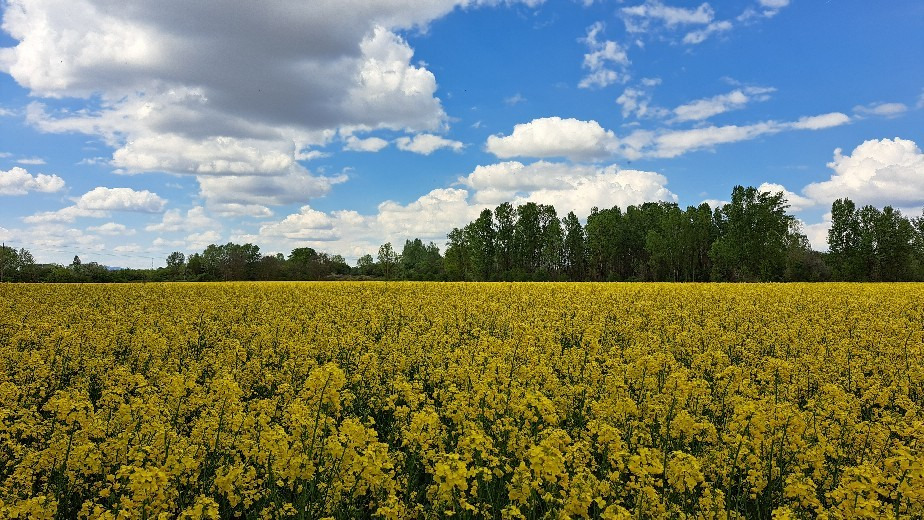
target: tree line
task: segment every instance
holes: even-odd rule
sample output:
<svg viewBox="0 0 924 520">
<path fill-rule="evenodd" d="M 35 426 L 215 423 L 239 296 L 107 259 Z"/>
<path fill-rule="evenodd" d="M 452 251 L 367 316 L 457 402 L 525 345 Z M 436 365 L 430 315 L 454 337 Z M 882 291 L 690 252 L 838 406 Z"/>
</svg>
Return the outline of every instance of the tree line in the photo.
<svg viewBox="0 0 924 520">
<path fill-rule="evenodd" d="M 4 247 L 0 250 L 0 275 L 3 281 L 66 282 L 290 280 L 381 279 L 398 280 L 500 281 L 671 281 L 675 282 L 742 281 L 924 281 L 924 216 L 910 219 L 889 205 L 881 209 L 868 205 L 858 208 L 849 198 L 839 199 L 832 204 L 832 224 L 828 233 L 829 252 L 814 252 L 795 218 L 787 212 L 789 206 L 782 192 L 763 192 L 753 187 L 735 186 L 730 201 L 714 209 L 705 203 L 684 208 L 672 202 L 652 202 L 620 208 L 593 208 L 583 223 L 572 211 L 560 218 L 553 206 L 530 202 L 516 206 L 508 202 L 483 210 L 475 220 L 448 233 L 445 254 L 432 242 L 426 244 L 418 238 L 407 240 L 399 253 L 390 242 L 380 246 L 376 255 L 365 254 L 351 267 L 342 257 L 302 247 L 285 254 L 263 255 L 255 244 L 210 245 L 203 251 L 187 256 L 180 252 L 171 253 L 162 268 L 112 270 L 92 262 L 84 265 L 76 255 L 71 265 L 36 264 L 29 250 Z"/>
</svg>

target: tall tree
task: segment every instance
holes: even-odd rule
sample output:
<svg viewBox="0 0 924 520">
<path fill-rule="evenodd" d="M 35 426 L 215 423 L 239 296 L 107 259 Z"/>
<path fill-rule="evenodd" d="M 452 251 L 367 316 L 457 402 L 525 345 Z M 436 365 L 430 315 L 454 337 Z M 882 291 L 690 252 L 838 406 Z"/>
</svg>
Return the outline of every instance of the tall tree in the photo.
<svg viewBox="0 0 924 520">
<path fill-rule="evenodd" d="M 586 276 L 586 272 L 587 256 L 585 234 L 578 218 L 572 210 L 562 220 L 564 231 L 563 253 L 564 267 L 569 280 L 576 281 L 584 280 Z"/>
<path fill-rule="evenodd" d="M 753 187 L 736 186 L 732 192 L 731 202 L 723 206 L 716 214 L 720 235 L 710 250 L 714 279 L 732 281 L 781 281 L 785 273 L 788 239 L 791 223 L 795 218 L 785 212 L 789 206 L 782 192 L 772 193 L 760 191 Z"/>
<path fill-rule="evenodd" d="M 398 261 L 398 256 L 390 242 L 387 242 L 380 246 L 377 258 L 383 272 L 383 274 L 386 279 L 390 279 L 395 275 L 395 271 Z"/>
<path fill-rule="evenodd" d="M 512 205 L 508 202 L 504 202 L 495 208 L 494 212 L 496 236 L 495 247 L 497 258 L 496 266 L 502 279 L 510 279 L 510 275 L 514 267 L 514 242 L 515 220 L 515 211 Z"/>
</svg>

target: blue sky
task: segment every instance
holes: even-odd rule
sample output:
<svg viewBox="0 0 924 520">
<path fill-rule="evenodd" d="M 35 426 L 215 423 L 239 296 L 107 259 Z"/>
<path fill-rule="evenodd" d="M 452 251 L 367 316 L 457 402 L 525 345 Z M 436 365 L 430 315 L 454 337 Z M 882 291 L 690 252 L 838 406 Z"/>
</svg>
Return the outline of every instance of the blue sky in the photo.
<svg viewBox="0 0 924 520">
<path fill-rule="evenodd" d="M 75 253 L 85 261 L 124 266 L 161 265 L 170 251 L 196 252 L 210 243 L 253 242 L 268 254 L 308 246 L 354 259 L 383 243 L 417 237 L 442 243 L 448 231 L 503 201 L 548 203 L 584 218 L 591 208 L 669 199 L 683 205 L 723 201 L 736 183 L 784 191 L 814 246 L 823 249 L 831 201 L 844 195 L 864 204 L 892 205 L 915 217 L 924 205 L 924 3 L 913 1 L 871 2 L 860 0 L 745 0 L 716 3 L 670 1 L 404 0 L 317 2 L 107 2 L 103 0 L 4 0 L 0 41 L 0 240 L 32 250 L 38 260 L 68 263 Z"/>
</svg>

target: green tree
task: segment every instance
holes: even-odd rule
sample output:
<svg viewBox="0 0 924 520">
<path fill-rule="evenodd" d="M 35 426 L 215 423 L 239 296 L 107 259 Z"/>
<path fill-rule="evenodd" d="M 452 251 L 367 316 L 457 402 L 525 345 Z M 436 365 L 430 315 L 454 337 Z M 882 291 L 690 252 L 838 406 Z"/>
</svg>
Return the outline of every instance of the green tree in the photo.
<svg viewBox="0 0 924 520">
<path fill-rule="evenodd" d="M 382 270 L 383 276 L 387 279 L 391 279 L 394 277 L 397 264 L 399 259 L 390 242 L 387 242 L 380 246 L 377 258 Z"/>
<path fill-rule="evenodd" d="M 713 279 L 728 281 L 782 281 L 785 271 L 790 229 L 794 217 L 786 213 L 788 205 L 782 192 L 772 193 L 759 191 L 753 187 L 736 186 L 732 192 L 731 201 L 715 213 L 720 234 L 710 250 L 710 256 L 713 262 Z"/>
<path fill-rule="evenodd" d="M 574 281 L 580 281 L 585 279 L 586 275 L 587 259 L 586 242 L 584 230 L 578 218 L 572 210 L 562 220 L 564 234 L 563 249 L 563 254 L 564 268 L 569 280 Z"/>
</svg>

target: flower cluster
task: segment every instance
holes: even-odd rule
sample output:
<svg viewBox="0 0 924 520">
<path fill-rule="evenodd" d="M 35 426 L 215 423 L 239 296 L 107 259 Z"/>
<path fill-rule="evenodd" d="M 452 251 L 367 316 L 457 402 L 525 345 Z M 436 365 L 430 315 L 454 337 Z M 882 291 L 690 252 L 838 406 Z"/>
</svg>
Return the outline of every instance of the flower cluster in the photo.
<svg viewBox="0 0 924 520">
<path fill-rule="evenodd" d="M 610 518 L 923 518 L 924 509 L 924 289 L 914 284 L 873 285 L 451 284 L 429 283 L 231 283 L 223 284 L 69 285 L 0 285 L 0 518 Z"/>
</svg>

